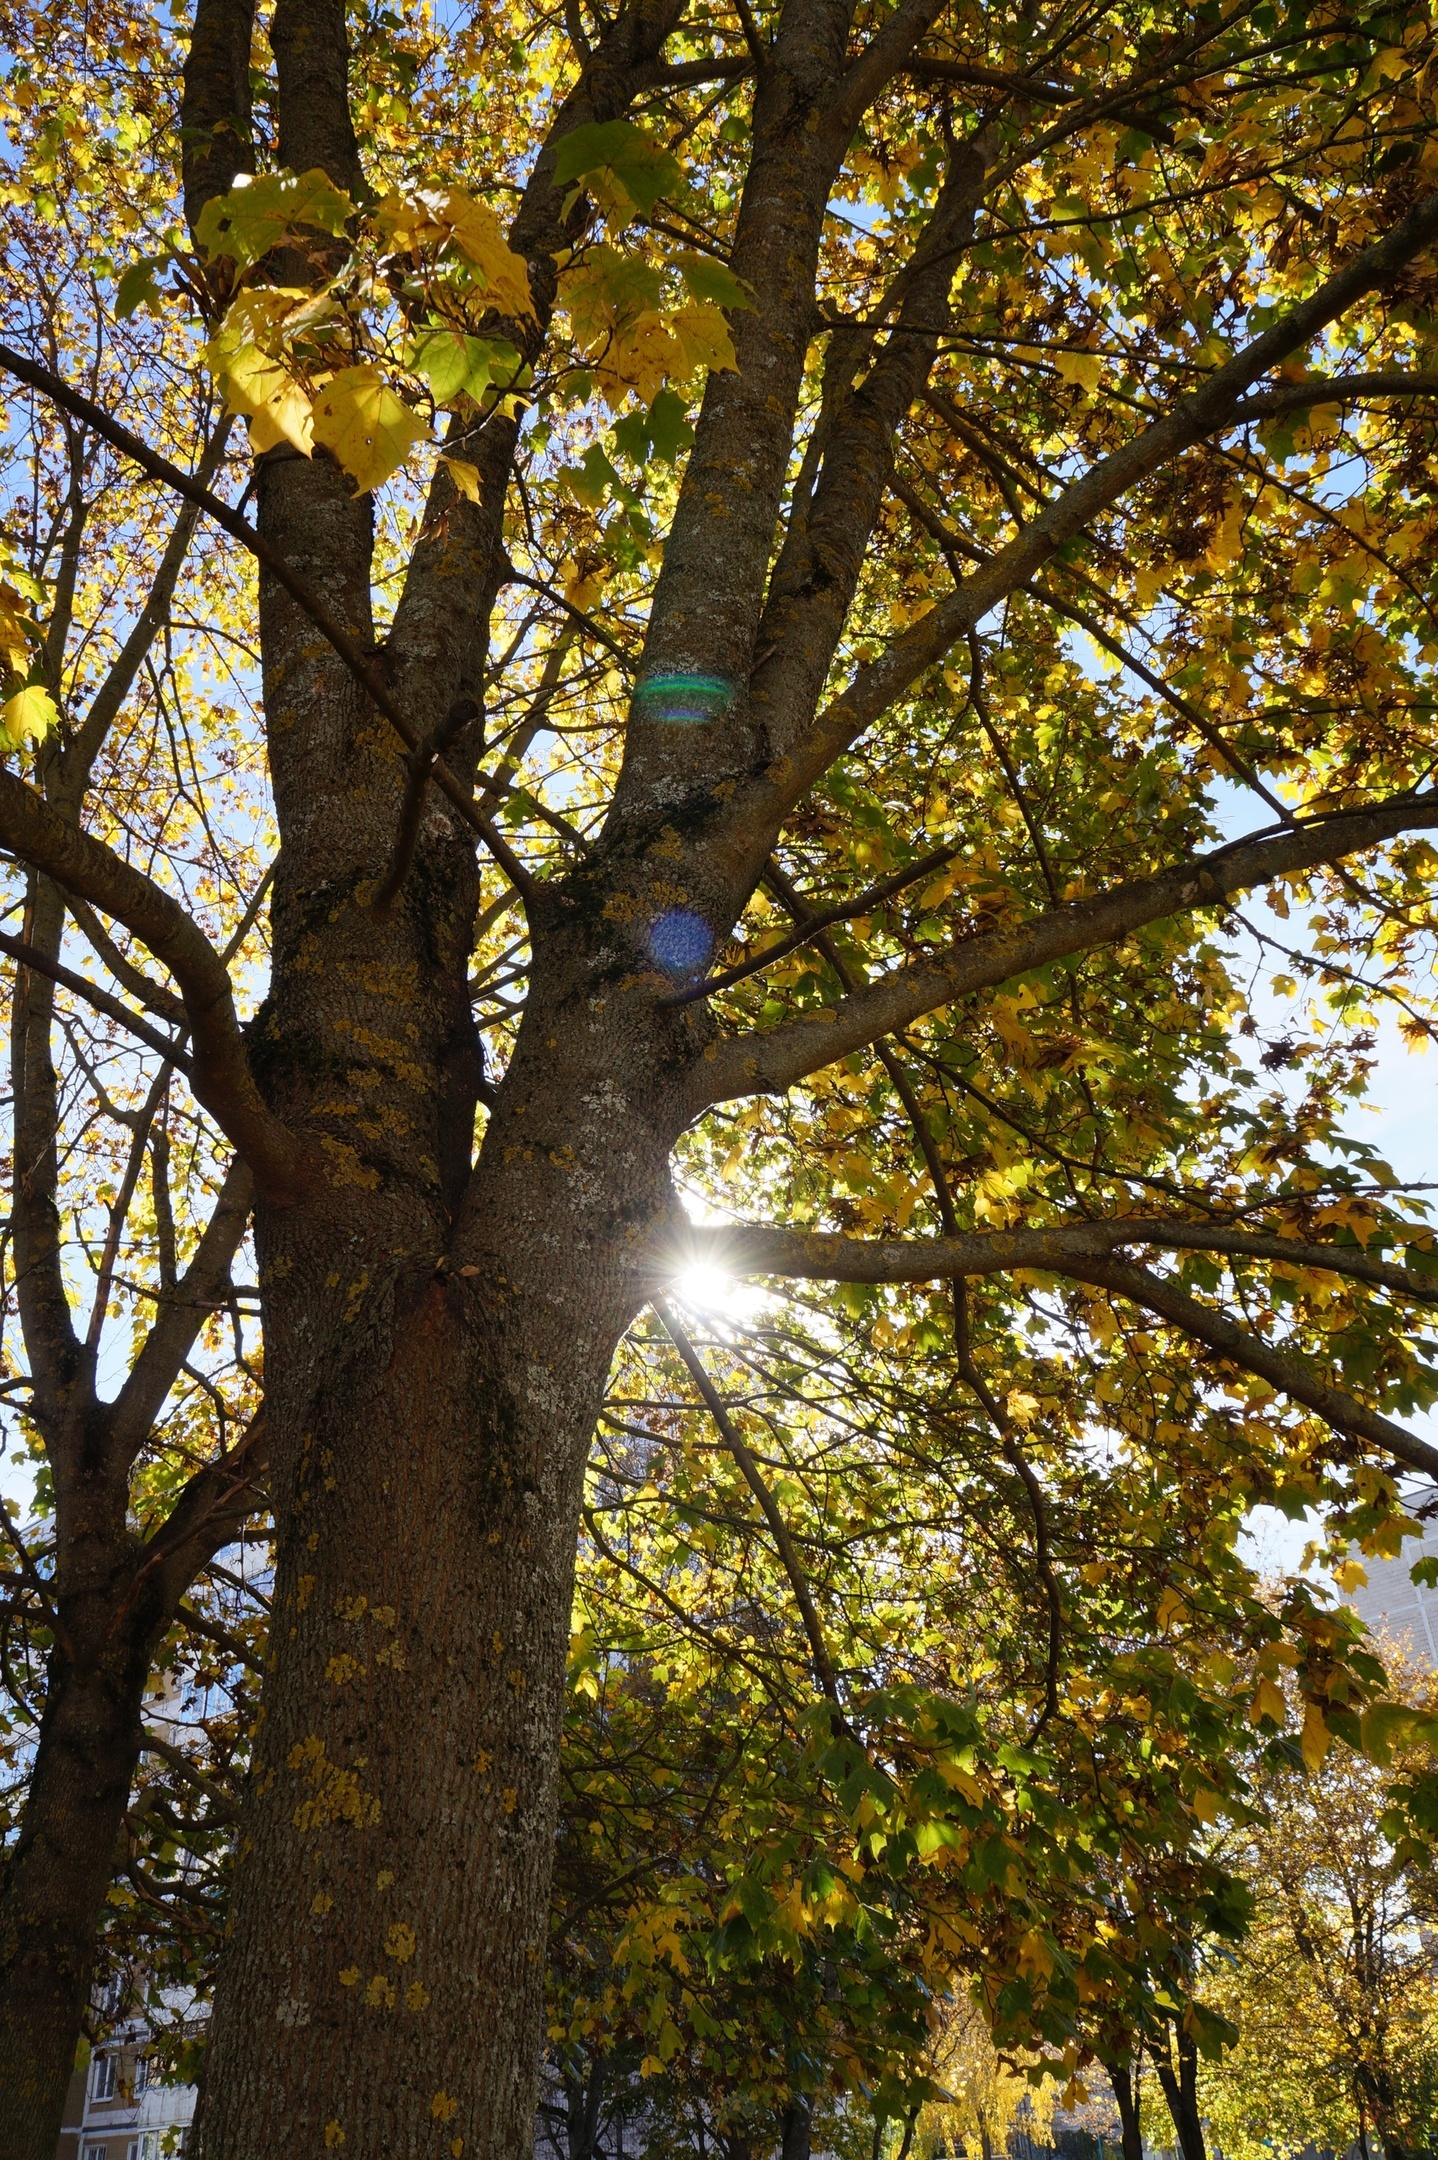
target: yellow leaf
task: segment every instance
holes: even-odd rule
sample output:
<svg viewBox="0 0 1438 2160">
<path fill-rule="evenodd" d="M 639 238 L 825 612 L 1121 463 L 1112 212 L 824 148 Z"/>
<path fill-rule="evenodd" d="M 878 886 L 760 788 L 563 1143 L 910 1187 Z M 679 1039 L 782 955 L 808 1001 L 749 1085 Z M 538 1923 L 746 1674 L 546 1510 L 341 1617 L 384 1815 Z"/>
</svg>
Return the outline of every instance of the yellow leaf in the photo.
<svg viewBox="0 0 1438 2160">
<path fill-rule="evenodd" d="M 1332 1737 L 1319 1704 L 1310 1701 L 1306 1704 L 1300 1743 L 1304 1761 L 1310 1772 L 1317 1772 L 1328 1752 Z"/>
<path fill-rule="evenodd" d="M 397 397 L 374 366 L 361 364 L 338 372 L 317 396 L 313 416 L 313 440 L 330 451 L 364 494 L 382 483 L 400 466 L 416 442 L 427 432 L 423 420 Z"/>
<path fill-rule="evenodd" d="M 672 373 L 682 371 L 686 365 L 686 354 L 657 312 L 647 309 L 630 325 L 618 329 L 598 369 L 600 389 L 611 409 L 619 403 L 625 391 L 632 388 L 646 405 L 651 403 Z"/>
<path fill-rule="evenodd" d="M 670 326 L 683 349 L 686 366 L 691 370 L 702 367 L 714 371 L 736 369 L 737 363 L 727 322 L 721 310 L 711 303 L 693 302 L 670 317 Z"/>
<path fill-rule="evenodd" d="M 1349 1592 L 1368 1583 L 1367 1571 L 1357 1559 L 1347 1559 L 1333 1569 L 1334 1578 L 1343 1592 Z"/>
<path fill-rule="evenodd" d="M 1197 1785 L 1192 1795 L 1191 1803 L 1195 1814 L 1201 1823 L 1208 1824 L 1216 1820 L 1218 1815 L 1221 1796 L 1211 1788 Z"/>
<path fill-rule="evenodd" d="M 1157 1616 L 1160 1628 L 1165 1629 L 1181 1621 L 1186 1615 L 1187 1607 L 1183 1598 L 1174 1588 L 1170 1587 L 1165 1589 L 1159 1603 Z"/>
<path fill-rule="evenodd" d="M 423 246 L 452 246 L 480 272 L 486 294 L 494 307 L 512 317 L 535 315 L 525 260 L 509 249 L 495 214 L 461 188 L 422 192 L 409 199 L 394 193 L 382 200 L 372 216 L 394 250 L 407 253 Z"/>
<path fill-rule="evenodd" d="M 0 727 L 8 744 L 15 749 L 21 747 L 27 739 L 37 739 L 48 733 L 57 723 L 59 715 L 49 692 L 40 687 L 26 687 L 9 698 L 0 709 Z"/>
<path fill-rule="evenodd" d="M 260 454 L 284 440 L 308 457 L 312 452 L 312 408 L 308 395 L 281 364 L 252 344 L 245 344 L 229 357 L 219 378 L 229 409 L 247 417 L 253 449 Z"/>
<path fill-rule="evenodd" d="M 1286 1708 L 1282 1692 L 1273 1680 L 1263 1678 L 1259 1683 L 1251 1703 L 1249 1713 L 1250 1722 L 1256 1726 L 1265 1715 L 1281 1728 L 1286 1719 Z"/>
<path fill-rule="evenodd" d="M 11 674 L 25 675 L 30 663 L 30 639 L 35 627 L 27 611 L 24 598 L 6 581 L 0 584 L 0 652 Z"/>
<path fill-rule="evenodd" d="M 480 500 L 480 476 L 477 468 L 471 463 L 442 454 L 438 461 L 448 469 L 459 492 L 470 502 L 478 504 Z"/>
<path fill-rule="evenodd" d="M 1062 379 L 1081 388 L 1091 398 L 1097 388 L 1102 372 L 1102 360 L 1099 355 L 1088 353 L 1062 353 L 1054 356 L 1056 369 Z"/>
</svg>

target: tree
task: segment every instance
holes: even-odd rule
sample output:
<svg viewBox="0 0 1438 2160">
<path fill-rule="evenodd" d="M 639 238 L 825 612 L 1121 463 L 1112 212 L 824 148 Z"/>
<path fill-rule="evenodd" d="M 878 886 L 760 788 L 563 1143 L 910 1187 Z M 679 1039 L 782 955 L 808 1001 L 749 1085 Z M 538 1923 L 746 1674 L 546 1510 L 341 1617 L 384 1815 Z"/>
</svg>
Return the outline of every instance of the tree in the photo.
<svg viewBox="0 0 1438 2160">
<path fill-rule="evenodd" d="M 1424 1234 L 1360 1153 L 1335 1158 L 1343 1091 L 1361 1085 L 1361 1045 L 1284 1041 L 1302 1102 L 1255 1098 L 1224 1033 L 1238 1003 L 1208 931 L 1237 895 L 1258 886 L 1318 902 L 1342 1011 L 1381 994 L 1427 1023 L 1412 983 L 1436 817 L 1426 779 L 1432 238 L 1424 17 L 1281 9 L 1080 14 L 790 0 L 730 19 L 676 0 L 514 22 L 482 6 L 443 35 L 427 18 L 199 0 L 184 58 L 160 24 L 48 36 L 68 103 L 39 96 L 33 60 L 8 93 L 23 161 L 10 185 L 38 288 L 48 234 L 93 323 L 98 363 L 79 389 L 78 317 L 1 349 L 33 437 L 167 487 L 257 567 L 254 644 L 278 840 L 263 1003 L 241 1026 L 237 989 L 196 893 L 125 851 L 120 772 L 88 803 L 73 672 L 104 610 L 74 615 L 77 566 L 126 544 L 77 480 L 68 550 L 32 615 L 7 601 L 18 758 L 0 775 L 0 840 L 33 875 L 36 906 L 20 942 L 36 1146 L 20 1149 L 31 1368 L 48 1355 L 59 1408 L 37 1417 L 60 1491 L 96 1497 L 87 1525 L 56 1512 L 55 1608 L 144 1564 L 126 1520 L 128 1447 L 89 1452 L 104 1420 L 75 1361 L 50 1170 L 49 989 L 68 912 L 132 998 L 189 1032 L 189 1086 L 253 1187 L 277 1547 L 271 1658 L 204 2099 L 211 2160 L 294 2142 L 349 2154 L 511 2154 L 527 2137 L 541 2041 L 544 1946 L 574 1565 L 590 1437 L 615 1350 L 647 1301 L 695 1257 L 739 1272 L 875 1286 L 980 1278 L 990 1288 L 931 1297 L 860 1291 L 853 1311 L 977 1403 L 990 1477 L 1028 1503 L 1031 1656 L 1014 1713 L 1056 1721 L 1067 1599 L 1045 1484 L 1095 1407 L 1147 1471 L 1146 1547 L 1176 1481 L 1185 1520 L 1222 1520 L 1274 1488 L 1321 1491 L 1380 1524 L 1398 1508 L 1394 1463 L 1432 1471 L 1438 1456 L 1389 1416 L 1433 1392 L 1414 1312 L 1432 1301 Z M 853 1688 L 855 1720 L 818 1759 L 837 1790 L 894 1805 L 875 1749 L 919 1789 L 919 1698 Z M 673 1178 L 723 1140 L 769 1219 L 817 1227 L 687 1228 Z M 6 2150 L 40 2154 L 59 2041 L 36 2035 L 3 2119 Z M 991 1894 L 997 2004 L 1044 1993 L 1037 1934 L 1020 1948 Z M 13 1863 L 0 2007 L 32 2002 L 36 1949 Z M 824 1708 L 847 1724 L 845 1677 L 825 1668 L 800 1569 L 786 1573 Z M 1211 848 L 1215 774 L 1259 797 L 1262 828 Z M 194 362 L 247 420 L 254 467 L 225 457 Z M 1032 1789 L 1021 1761 L 968 1804 L 995 1836 Z M 1342 1720 L 1333 1640 L 1293 1622 L 1313 1652 L 1312 1713 Z M 1179 1770 L 1145 1769 L 1156 1821 L 1175 1825 Z M 136 167 L 147 176 L 119 250 L 107 212 Z M 115 1730 L 136 1698 L 142 1642 L 111 1689 Z M 1076 625 L 1122 672 L 1098 676 L 1073 657 Z M 122 1748 L 90 1829 L 119 1820 Z M 1171 1671 L 1173 1729 L 1207 1718 Z"/>
<path fill-rule="evenodd" d="M 1242 1861 L 1255 1893 L 1255 1921 L 1247 1942 L 1214 1969 L 1208 1993 L 1241 2033 L 1237 2047 L 1203 2072 L 1202 2103 L 1224 2152 L 1298 2151 L 1311 2144 L 1398 2156 L 1431 2150 L 1438 2099 L 1438 1995 L 1429 1951 L 1419 1932 L 1431 1899 L 1431 1873 L 1404 1861 L 1395 1844 L 1384 1770 L 1340 1749 L 1313 1766 L 1292 1763 L 1268 1776 L 1256 1793 L 1262 1811 L 1242 1836 Z"/>
</svg>

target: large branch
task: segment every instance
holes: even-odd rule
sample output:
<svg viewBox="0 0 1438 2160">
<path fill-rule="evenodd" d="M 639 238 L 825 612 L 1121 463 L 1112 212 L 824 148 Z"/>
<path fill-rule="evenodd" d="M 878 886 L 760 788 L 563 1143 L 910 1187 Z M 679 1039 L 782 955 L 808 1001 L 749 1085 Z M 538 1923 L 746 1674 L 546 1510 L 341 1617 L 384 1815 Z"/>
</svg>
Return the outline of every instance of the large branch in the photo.
<svg viewBox="0 0 1438 2160">
<path fill-rule="evenodd" d="M 237 174 L 251 166 L 251 49 L 255 14 L 254 0 L 198 0 L 184 69 L 181 116 L 183 196 L 186 220 L 192 230 L 208 200 L 229 190 Z"/>
<path fill-rule="evenodd" d="M 691 1225 L 674 1235 L 668 1249 L 649 1252 L 644 1272 L 668 1278 L 697 1263 L 720 1267 L 728 1273 L 876 1283 L 920 1282 L 1034 1269 L 1107 1289 L 1154 1312 L 1312 1410 L 1337 1429 L 1367 1440 L 1414 1468 L 1438 1477 L 1438 1450 L 1315 1374 L 1308 1362 L 1249 1333 L 1188 1294 L 1174 1279 L 1111 1257 L 1117 1247 L 1140 1245 L 1211 1251 L 1264 1259 L 1364 1280 L 1428 1303 L 1438 1302 L 1438 1283 L 1349 1248 L 1315 1244 L 1221 1227 L 1140 1217 L 922 1239 L 856 1239 L 749 1226 L 719 1228 Z"/>
<path fill-rule="evenodd" d="M 446 447 L 479 471 L 478 502 L 465 500 L 446 465 L 437 464 L 388 643 L 399 701 L 418 724 L 433 725 L 459 695 L 481 696 L 491 611 L 499 588 L 511 574 L 504 547 L 504 521 L 520 428 L 519 418 L 497 411 L 452 416 Z M 682 0 L 631 0 L 600 39 L 555 115 L 536 157 L 508 235 L 508 243 L 528 264 L 533 317 L 501 326 L 531 364 L 537 362 L 549 329 L 558 290 L 558 261 L 582 239 L 591 212 L 587 198 L 553 180 L 560 144 L 579 126 L 622 119 L 655 76 L 659 53 L 682 15 Z"/>
<path fill-rule="evenodd" d="M 957 941 L 945 955 L 895 969 L 864 990 L 813 1016 L 715 1045 L 695 1066 L 692 1085 L 695 1111 L 719 1101 L 756 1093 L 781 1092 L 813 1072 L 955 1000 L 1071 955 L 1107 945 L 1146 925 L 1184 911 L 1219 904 L 1238 891 L 1269 883 L 1276 877 L 1339 860 L 1411 829 L 1438 825 L 1438 790 L 1308 822 L 1272 838 L 1242 841 L 1015 926 Z"/>
<path fill-rule="evenodd" d="M 1160 1217 L 1128 1216 L 913 1239 L 852 1237 L 757 1226 L 686 1225 L 649 1250 L 638 1264 L 646 1276 L 667 1279 L 693 1265 L 712 1266 L 727 1274 L 882 1284 L 924 1282 L 1025 1270 L 1070 1273 L 1075 1263 L 1103 1259 L 1127 1247 L 1156 1247 L 1178 1251 L 1212 1252 L 1279 1263 L 1300 1270 L 1319 1270 L 1382 1287 L 1420 1303 L 1438 1304 L 1438 1280 L 1369 1255 L 1358 1247 L 1319 1243 L 1222 1225 Z"/>
<path fill-rule="evenodd" d="M 1432 1478 L 1438 1478 L 1438 1450 L 1324 1379 L 1305 1361 L 1241 1329 L 1217 1311 L 1193 1299 L 1175 1283 L 1140 1267 L 1112 1261 L 1072 1264 L 1061 1272 L 1146 1308 L 1207 1346 L 1221 1357 L 1259 1377 L 1314 1412 L 1336 1430 L 1365 1440 Z"/>
<path fill-rule="evenodd" d="M 12 771 L 0 768 L 0 839 L 20 858 L 129 928 L 170 972 L 179 987 L 192 1034 L 194 1091 L 251 1167 L 260 1188 L 275 1202 L 292 1201 L 320 1175 L 293 1134 L 265 1107 L 250 1070 L 226 968 L 206 937 L 177 901 L 97 839 L 67 821 Z"/>
<path fill-rule="evenodd" d="M 163 1294 L 156 1317 L 113 1406 L 110 1417 L 110 1438 L 116 1451 L 128 1465 L 145 1442 L 202 1325 L 229 1286 L 231 1264 L 245 1236 L 253 1199 L 253 1179 L 247 1163 L 234 1159 L 188 1268 L 173 1288 Z"/>
<path fill-rule="evenodd" d="M 1438 191 L 1426 196 L 1390 233 L 1364 250 L 1152 423 L 1047 503 L 1010 542 L 871 662 L 860 668 L 804 738 L 748 787 L 737 790 L 715 832 L 716 846 L 740 846 L 756 865 L 767 855 L 780 821 L 839 754 L 1004 599 L 1033 579 L 1056 552 L 1142 480 L 1185 449 L 1237 422 L 1244 393 L 1367 294 L 1382 287 L 1438 236 Z"/>
</svg>

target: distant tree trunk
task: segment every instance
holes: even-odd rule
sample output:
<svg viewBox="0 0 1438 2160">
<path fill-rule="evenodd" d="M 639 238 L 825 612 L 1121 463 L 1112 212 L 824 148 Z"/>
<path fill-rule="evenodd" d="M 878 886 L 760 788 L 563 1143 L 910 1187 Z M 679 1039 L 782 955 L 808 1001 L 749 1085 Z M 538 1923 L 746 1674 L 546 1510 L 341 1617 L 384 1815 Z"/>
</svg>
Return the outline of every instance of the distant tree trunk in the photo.
<svg viewBox="0 0 1438 2160">
<path fill-rule="evenodd" d="M 596 2057 L 585 2081 L 565 2079 L 568 2160 L 593 2160 L 604 2081 L 604 2059 Z"/>
<path fill-rule="evenodd" d="M 1140 2081 L 1142 2056 L 1136 2049 L 1132 2057 L 1122 2063 L 1107 2066 L 1119 2111 L 1121 2126 L 1121 2147 L 1123 2160 L 1143 2160 Z"/>
<path fill-rule="evenodd" d="M 812 2117 L 809 2102 L 802 2096 L 794 2095 L 785 2107 L 781 2120 L 781 2139 L 780 2160 L 810 2160 L 812 2131 Z"/>
<path fill-rule="evenodd" d="M 1197 2048 L 1191 2037 L 1180 2031 L 1175 2034 L 1177 2071 L 1165 2036 L 1164 2043 L 1151 2049 L 1154 2064 L 1174 2125 L 1182 2160 L 1207 2160 L 1204 2137 L 1197 2104 Z"/>
</svg>

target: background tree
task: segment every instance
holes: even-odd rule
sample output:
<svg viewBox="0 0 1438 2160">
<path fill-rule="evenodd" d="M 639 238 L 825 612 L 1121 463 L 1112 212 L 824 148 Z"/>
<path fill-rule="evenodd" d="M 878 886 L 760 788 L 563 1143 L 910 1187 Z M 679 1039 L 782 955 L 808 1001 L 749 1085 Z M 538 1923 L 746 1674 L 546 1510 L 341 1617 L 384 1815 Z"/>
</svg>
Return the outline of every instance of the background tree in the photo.
<svg viewBox="0 0 1438 2160">
<path fill-rule="evenodd" d="M 1245 1943 L 1215 1966 L 1206 1992 L 1241 2033 L 1238 2045 L 1202 2073 L 1202 2103 L 1221 2149 L 1240 2156 L 1274 2150 L 1295 2152 L 1310 2144 L 1393 2156 L 1430 2150 L 1438 2104 L 1438 1994 L 1429 1947 L 1420 1931 L 1431 1895 L 1428 1869 L 1412 1865 L 1393 1842 L 1384 1771 L 1345 1750 L 1333 1750 L 1317 1765 L 1292 1764 L 1267 1776 L 1255 1795 L 1260 1813 L 1241 1837 L 1237 1858 L 1255 1890 L 1254 1926 Z"/>
<path fill-rule="evenodd" d="M 819 1700 L 812 1766 L 867 1897 L 901 1902 L 923 1842 L 959 1857 L 933 1871 L 1003 2033 L 1023 2026 L 1080 2055 L 1083 1989 L 1140 2009 L 1224 1887 L 1189 1849 L 1292 1667 L 1310 1730 L 1345 1732 L 1379 1683 L 1299 1592 L 1233 1655 L 1213 1642 L 1225 1536 L 1254 1498 L 1327 1499 L 1360 1536 L 1393 1534 L 1396 1466 L 1436 1461 L 1391 1415 L 1428 1401 L 1426 1233 L 1384 1167 L 1340 1131 L 1367 1048 L 1333 1023 L 1392 999 L 1420 1032 L 1431 851 L 1429 636 L 1432 156 L 1426 16 L 945 10 L 800 1 L 730 16 L 645 0 L 612 18 L 357 18 L 328 0 L 202 0 L 187 48 L 122 16 L 10 38 L 11 207 L 67 335 L 18 321 L 0 362 L 35 399 L 22 450 L 70 432 L 204 512 L 235 549 L 199 644 L 244 640 L 278 832 L 268 981 L 253 1020 L 196 882 L 129 846 L 123 775 L 72 800 L 46 776 L 81 769 L 83 724 L 35 655 L 93 654 L 121 534 L 87 518 L 12 632 L 6 725 L 33 767 L 0 774 L 0 838 L 98 947 L 119 988 L 188 1030 L 193 1096 L 253 1183 L 277 1568 L 271 1661 L 204 2106 L 206 2150 L 510 2153 L 531 2125 L 573 1576 L 591 1437 L 617 1344 L 686 1261 L 858 1287 L 839 1310 L 932 1420 L 1023 1533 L 1028 1599 L 1000 1705 L 951 1699 L 920 1678 L 836 1668 L 778 1495 L 724 1442 L 769 1530 Z M 1210 922 L 1254 886 L 1322 915 L 1283 966 L 1324 970 L 1333 999 L 1249 1071 L 1229 1037 L 1246 1017 Z M 12 2079 L 7 2148 L 47 2151 L 61 2051 L 53 2016 Z M 66 1348 L 65 1256 L 49 1193 L 18 1277 Z M 740 1909 L 758 1961 L 790 1948 L 796 1851 Z M 1119 1467 L 1097 1546 L 1070 1527 L 1098 1414 Z M 136 1568 L 125 1459 L 103 1459 L 103 1572 Z M 1147 1935 L 1119 1816 L 1136 1808 L 1173 1925 Z M 687 1228 L 674 1177 L 718 1195 L 726 1165 L 750 1225 Z M 1263 804 L 1249 839 L 1212 848 L 1215 775 Z M 78 1438 L 39 1418 L 56 1475 L 93 1475 L 94 1404 Z M 256 459 L 225 461 L 195 362 L 200 354 Z M 57 1505 L 54 1597 L 94 1557 Z M 28 1905 L 17 1901 L 3 1985 L 24 1999 Z M 58 1154 L 40 1033 L 26 1101 Z M 724 1382 L 674 1343 L 721 1433 Z M 1106 1597 L 1146 1623 L 1119 1643 L 1097 1623 Z M 136 985 L 126 937 L 169 975 Z M 902 1288 L 974 1276 L 981 1296 Z"/>
</svg>

